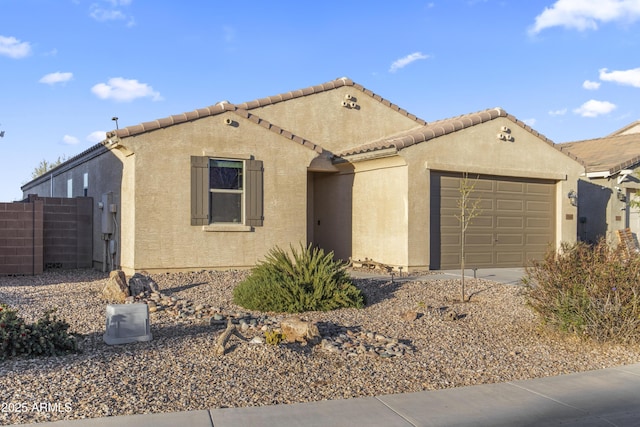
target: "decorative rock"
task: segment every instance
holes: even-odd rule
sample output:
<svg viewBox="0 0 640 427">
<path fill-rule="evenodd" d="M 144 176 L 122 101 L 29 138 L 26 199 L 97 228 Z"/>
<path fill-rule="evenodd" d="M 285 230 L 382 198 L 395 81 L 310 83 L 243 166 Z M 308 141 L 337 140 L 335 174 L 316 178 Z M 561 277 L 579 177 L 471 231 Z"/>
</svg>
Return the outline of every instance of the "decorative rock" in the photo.
<svg viewBox="0 0 640 427">
<path fill-rule="evenodd" d="M 317 325 L 313 322 L 302 321 L 299 317 L 290 317 L 281 321 L 281 329 L 288 342 L 307 342 L 314 343 L 319 342 L 321 338 Z"/>
<path fill-rule="evenodd" d="M 123 271 L 119 270 L 110 271 L 109 279 L 102 292 L 103 299 L 116 302 L 123 303 L 125 302 L 126 298 L 130 296 L 129 288 L 126 282 L 126 277 Z"/>
<path fill-rule="evenodd" d="M 262 337 L 258 336 L 257 336 L 250 340 L 250 343 L 255 344 L 264 344 L 264 339 Z"/>
<path fill-rule="evenodd" d="M 129 288 L 132 295 L 138 295 L 148 293 L 148 294 L 160 292 L 159 288 L 155 281 L 149 277 L 136 272 L 129 280 Z"/>
<path fill-rule="evenodd" d="M 158 310 L 158 306 L 157 305 L 154 301 L 150 300 L 147 302 L 148 308 L 150 313 L 156 312 Z"/>
<path fill-rule="evenodd" d="M 410 322 L 415 321 L 418 317 L 418 313 L 414 311 L 410 310 L 403 313 L 402 316 L 403 319 Z"/>
<path fill-rule="evenodd" d="M 450 309 L 445 312 L 444 317 L 445 320 L 453 321 L 458 320 L 459 316 L 457 312 L 454 310 Z"/>
</svg>

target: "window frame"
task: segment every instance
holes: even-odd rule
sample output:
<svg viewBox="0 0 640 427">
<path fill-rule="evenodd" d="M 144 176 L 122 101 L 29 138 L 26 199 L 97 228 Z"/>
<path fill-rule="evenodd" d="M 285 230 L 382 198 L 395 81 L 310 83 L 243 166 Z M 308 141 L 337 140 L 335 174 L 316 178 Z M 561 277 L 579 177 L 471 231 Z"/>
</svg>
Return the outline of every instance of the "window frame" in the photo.
<svg viewBox="0 0 640 427">
<path fill-rule="evenodd" d="M 245 159 L 235 159 L 223 157 L 209 157 L 209 173 L 211 173 L 212 162 L 217 161 L 221 161 L 240 162 L 242 165 L 242 176 L 241 189 L 214 189 L 211 185 L 211 179 L 209 179 L 209 194 L 210 192 L 209 201 L 209 225 L 214 226 L 245 225 L 246 188 L 245 177 L 246 163 Z M 212 207 L 211 193 L 219 194 L 240 194 L 240 221 L 238 222 L 213 221 L 211 217 Z"/>
<path fill-rule="evenodd" d="M 202 156 L 191 156 L 191 226 L 202 226 L 203 231 L 254 231 L 254 227 L 262 227 L 264 222 L 263 210 L 264 202 L 263 177 L 264 173 L 263 162 L 256 159 L 252 156 L 223 153 L 211 153 L 204 151 Z M 242 223 L 220 223 L 210 222 L 210 163 L 212 159 L 239 161 L 243 161 L 242 218 Z"/>
</svg>

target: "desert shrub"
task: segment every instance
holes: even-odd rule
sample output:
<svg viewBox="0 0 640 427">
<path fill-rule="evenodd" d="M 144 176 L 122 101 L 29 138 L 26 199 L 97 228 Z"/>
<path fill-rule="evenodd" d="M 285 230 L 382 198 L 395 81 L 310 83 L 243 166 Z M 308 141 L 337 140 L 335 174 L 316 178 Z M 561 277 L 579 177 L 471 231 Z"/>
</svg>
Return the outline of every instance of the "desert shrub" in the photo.
<svg viewBox="0 0 640 427">
<path fill-rule="evenodd" d="M 63 354 L 77 350 L 76 338 L 68 332 L 69 324 L 53 316 L 53 311 L 47 311 L 44 316 L 32 324 L 28 324 L 13 310 L 4 304 L 0 304 L 0 360 L 21 355 L 30 356 L 49 356 Z"/>
<path fill-rule="evenodd" d="M 272 331 L 266 331 L 265 334 L 265 339 L 267 344 L 273 345 L 277 346 L 278 345 L 286 339 L 285 335 L 281 332 L 279 332 L 271 330 Z"/>
<path fill-rule="evenodd" d="M 234 289 L 234 303 L 251 310 L 295 313 L 309 311 L 326 311 L 344 307 L 362 308 L 365 303 L 364 294 L 350 282 L 344 263 L 333 260 L 333 252 L 325 254 L 323 250 L 309 246 L 305 247 L 301 245 L 299 251 L 291 247 L 290 254 L 277 247 L 271 249 L 263 261 L 258 263 L 249 276 Z"/>
<path fill-rule="evenodd" d="M 558 252 L 549 251 L 543 259 L 526 268 L 525 283 L 528 304 L 537 312 L 544 324 L 559 330 L 599 341 L 611 341 L 623 343 L 640 343 L 640 257 L 626 259 L 622 251 L 611 247 L 602 240 L 593 246 L 581 242 L 574 244 L 563 244 Z"/>
</svg>

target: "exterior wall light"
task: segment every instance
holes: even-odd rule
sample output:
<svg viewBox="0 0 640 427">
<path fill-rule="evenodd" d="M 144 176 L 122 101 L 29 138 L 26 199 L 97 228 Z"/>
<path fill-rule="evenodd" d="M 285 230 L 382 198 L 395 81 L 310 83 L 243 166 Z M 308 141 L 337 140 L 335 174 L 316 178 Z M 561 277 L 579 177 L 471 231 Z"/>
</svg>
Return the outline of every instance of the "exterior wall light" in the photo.
<svg viewBox="0 0 640 427">
<path fill-rule="evenodd" d="M 578 197 L 577 193 L 573 190 L 570 190 L 567 196 L 569 198 L 571 206 L 577 206 L 578 204 Z"/>
</svg>

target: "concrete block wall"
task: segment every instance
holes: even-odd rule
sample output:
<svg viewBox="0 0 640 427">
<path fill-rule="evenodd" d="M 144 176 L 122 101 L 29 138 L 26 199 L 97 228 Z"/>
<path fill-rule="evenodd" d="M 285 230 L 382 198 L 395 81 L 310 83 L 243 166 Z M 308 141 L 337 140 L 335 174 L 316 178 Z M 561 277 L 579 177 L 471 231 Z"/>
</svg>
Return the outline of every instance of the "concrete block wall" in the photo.
<svg viewBox="0 0 640 427">
<path fill-rule="evenodd" d="M 67 269 L 92 268 L 92 258 L 93 238 L 92 234 L 93 212 L 93 198 L 45 198 L 31 195 L 25 202 L 0 203 L 0 275 L 27 275 L 40 274 L 44 269 L 55 268 Z"/>
<path fill-rule="evenodd" d="M 45 269 L 54 268 L 68 269 L 87 268 L 92 268 L 92 247 L 93 243 L 92 232 L 92 220 L 93 198 L 38 198 L 30 197 L 30 200 L 41 200 L 44 204 L 43 208 L 44 212 L 43 260 Z"/>
<path fill-rule="evenodd" d="M 43 273 L 43 233 L 44 203 L 39 200 L 32 203 L 0 203 L 0 275 L 31 275 Z"/>
</svg>

